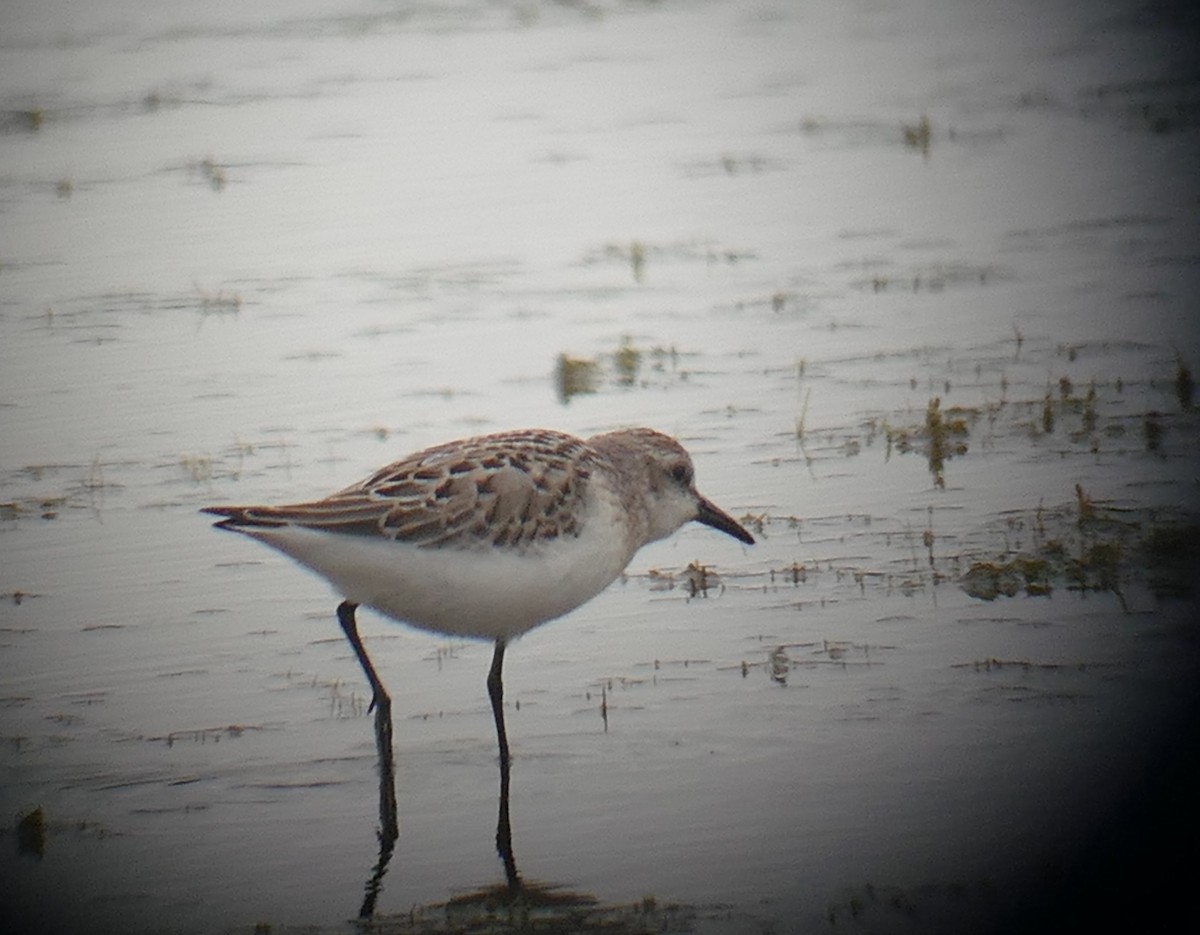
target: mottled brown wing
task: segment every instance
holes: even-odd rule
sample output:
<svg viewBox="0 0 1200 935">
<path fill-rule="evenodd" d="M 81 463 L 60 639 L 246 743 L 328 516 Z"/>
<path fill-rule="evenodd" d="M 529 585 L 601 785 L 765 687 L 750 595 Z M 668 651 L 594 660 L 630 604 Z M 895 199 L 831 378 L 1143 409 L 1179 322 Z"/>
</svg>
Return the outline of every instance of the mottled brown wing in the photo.
<svg viewBox="0 0 1200 935">
<path fill-rule="evenodd" d="M 208 511 L 228 517 L 225 523 L 233 527 L 295 525 L 347 534 L 378 535 L 419 546 L 498 546 L 520 550 L 534 543 L 580 534 L 583 511 L 580 504 L 590 476 L 592 454 L 583 442 L 568 435 L 548 431 L 497 434 L 431 448 L 382 468 L 367 479 L 319 501 L 281 506 L 212 508 Z"/>
<path fill-rule="evenodd" d="M 361 486 L 345 493 L 359 496 L 368 492 L 373 499 L 390 504 L 380 531 L 396 540 L 427 546 L 498 546 L 514 548 L 579 533 L 582 510 L 578 509 L 590 475 L 588 448 L 576 438 L 552 432 L 532 433 L 527 432 L 490 436 L 434 448 L 376 473 Z"/>
</svg>

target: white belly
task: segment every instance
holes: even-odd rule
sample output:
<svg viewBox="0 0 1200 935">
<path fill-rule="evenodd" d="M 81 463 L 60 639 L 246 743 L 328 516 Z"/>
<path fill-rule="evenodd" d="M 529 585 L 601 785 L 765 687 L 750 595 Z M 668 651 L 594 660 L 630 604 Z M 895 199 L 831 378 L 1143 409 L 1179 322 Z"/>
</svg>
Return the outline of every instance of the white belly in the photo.
<svg viewBox="0 0 1200 935">
<path fill-rule="evenodd" d="M 577 607 L 599 593 L 623 571 L 635 551 L 605 535 L 587 535 L 548 542 L 540 550 L 519 554 L 500 549 L 421 548 L 381 538 L 342 535 L 291 526 L 241 530 L 285 553 L 327 579 L 341 595 L 352 602 L 367 605 L 395 619 L 417 627 L 450 635 L 487 639 L 512 638 Z"/>
</svg>

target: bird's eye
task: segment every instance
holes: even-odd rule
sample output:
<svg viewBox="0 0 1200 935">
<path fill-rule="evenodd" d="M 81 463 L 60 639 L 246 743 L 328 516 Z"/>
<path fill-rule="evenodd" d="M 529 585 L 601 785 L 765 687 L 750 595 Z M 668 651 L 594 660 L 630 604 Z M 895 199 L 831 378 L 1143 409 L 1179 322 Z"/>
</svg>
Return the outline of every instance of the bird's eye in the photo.
<svg viewBox="0 0 1200 935">
<path fill-rule="evenodd" d="M 688 465 L 681 463 L 674 466 L 671 470 L 671 475 L 674 480 L 681 485 L 685 486 L 691 483 L 692 477 L 692 470 Z"/>
</svg>

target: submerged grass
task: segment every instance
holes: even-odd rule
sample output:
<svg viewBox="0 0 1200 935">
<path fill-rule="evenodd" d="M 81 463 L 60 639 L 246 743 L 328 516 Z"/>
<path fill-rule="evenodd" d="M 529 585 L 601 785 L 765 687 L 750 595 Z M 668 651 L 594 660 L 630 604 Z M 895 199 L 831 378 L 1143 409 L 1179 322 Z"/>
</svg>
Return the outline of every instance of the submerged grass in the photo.
<svg viewBox="0 0 1200 935">
<path fill-rule="evenodd" d="M 940 397 L 931 398 L 926 410 L 923 425 L 916 427 L 887 428 L 889 451 L 893 448 L 902 454 L 918 450 L 925 457 L 936 488 L 945 488 L 945 466 L 948 459 L 967 454 L 971 419 L 978 417 L 979 411 L 955 406 L 943 412 Z"/>
<path fill-rule="evenodd" d="M 556 359 L 554 371 L 555 392 L 559 402 L 565 405 L 577 396 L 599 393 L 608 385 L 623 389 L 682 382 L 689 379 L 688 371 L 679 367 L 680 353 L 676 348 L 657 345 L 648 348 L 638 345 L 630 335 L 622 335 L 615 351 L 599 353 L 593 357 L 576 357 L 562 351 Z"/>
<path fill-rule="evenodd" d="M 974 558 L 958 581 L 969 595 L 986 600 L 1023 593 L 1030 596 L 1050 595 L 1056 586 L 1079 592 L 1109 592 L 1124 602 L 1124 592 L 1133 582 L 1143 581 L 1158 598 L 1185 597 L 1195 594 L 1195 576 L 1200 567 L 1200 527 L 1193 518 L 1151 510 L 1129 510 L 1096 501 L 1077 483 L 1074 506 L 1048 510 L 1041 506 L 1029 514 L 1006 516 L 1005 529 L 1023 528 L 1032 531 L 1033 542 L 1017 551 L 1002 551 L 990 558 Z"/>
</svg>

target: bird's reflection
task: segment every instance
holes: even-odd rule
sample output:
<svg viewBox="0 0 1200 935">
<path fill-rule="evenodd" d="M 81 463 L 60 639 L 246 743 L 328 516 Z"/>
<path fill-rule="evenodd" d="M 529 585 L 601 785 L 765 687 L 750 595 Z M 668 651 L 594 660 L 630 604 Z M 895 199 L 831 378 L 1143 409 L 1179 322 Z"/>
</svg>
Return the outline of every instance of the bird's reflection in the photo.
<svg viewBox="0 0 1200 935">
<path fill-rule="evenodd" d="M 359 911 L 359 918 L 369 918 L 374 915 L 376 903 L 382 887 L 382 881 L 391 859 L 399 833 L 398 811 L 395 787 L 395 772 L 392 740 L 393 730 L 390 698 L 377 699 L 375 714 L 375 730 L 378 759 L 380 820 L 378 833 L 379 845 L 378 859 L 366 884 L 364 898 Z"/>
<path fill-rule="evenodd" d="M 504 870 L 504 880 L 457 896 L 443 904 L 413 908 L 403 914 L 407 932 L 445 932 L 447 919 L 461 931 L 527 932 L 531 909 L 553 928 L 553 919 L 560 922 L 577 935 L 610 935 L 615 931 L 677 931 L 689 926 L 696 907 L 673 903 L 659 907 L 651 896 L 628 905 L 604 905 L 593 895 L 548 882 L 524 880 L 519 874 L 513 850 L 509 806 L 511 760 L 505 727 L 501 673 L 504 651 L 504 642 L 497 642 L 487 683 L 498 740 L 499 796 L 495 845 Z M 378 856 L 367 882 L 358 918 L 380 920 L 375 908 L 399 834 L 390 697 L 381 691 L 375 698 L 375 725 L 379 778 L 379 810 Z"/>
</svg>

